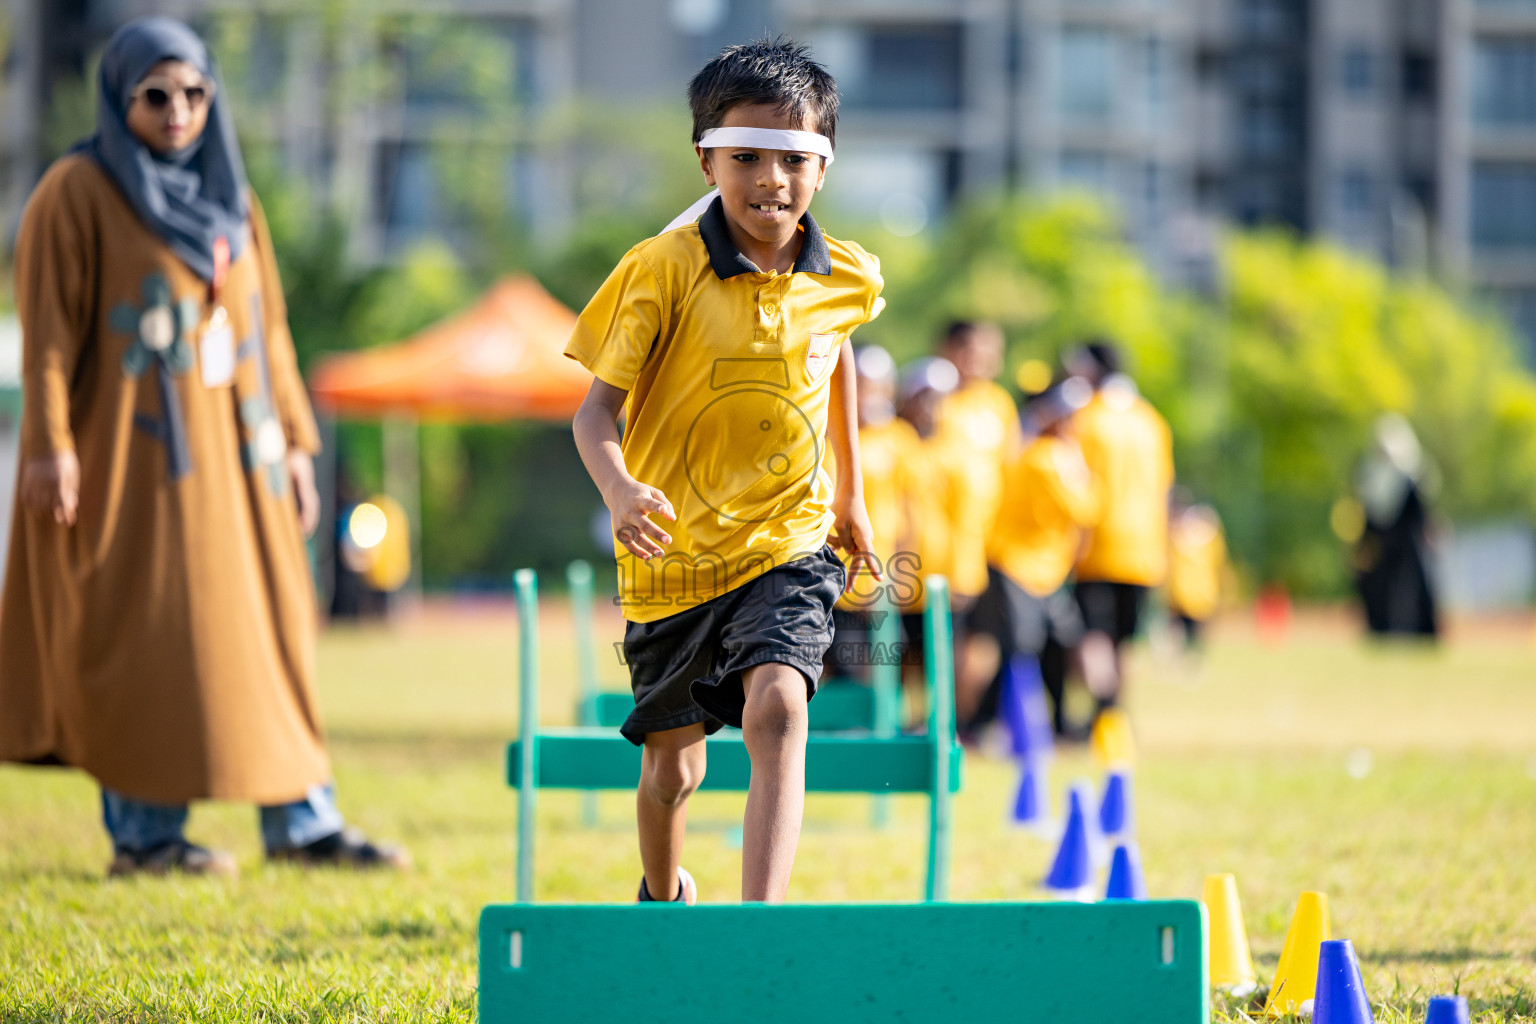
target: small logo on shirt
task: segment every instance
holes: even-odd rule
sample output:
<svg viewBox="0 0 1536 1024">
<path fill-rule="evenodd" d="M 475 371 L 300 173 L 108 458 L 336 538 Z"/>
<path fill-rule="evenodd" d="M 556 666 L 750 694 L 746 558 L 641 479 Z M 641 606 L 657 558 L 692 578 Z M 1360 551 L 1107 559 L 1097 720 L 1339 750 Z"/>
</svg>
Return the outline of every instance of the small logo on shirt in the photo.
<svg viewBox="0 0 1536 1024">
<path fill-rule="evenodd" d="M 806 369 L 811 380 L 819 380 L 830 364 L 840 336 L 835 333 L 811 333 L 809 337 L 809 343 L 806 356 Z"/>
</svg>

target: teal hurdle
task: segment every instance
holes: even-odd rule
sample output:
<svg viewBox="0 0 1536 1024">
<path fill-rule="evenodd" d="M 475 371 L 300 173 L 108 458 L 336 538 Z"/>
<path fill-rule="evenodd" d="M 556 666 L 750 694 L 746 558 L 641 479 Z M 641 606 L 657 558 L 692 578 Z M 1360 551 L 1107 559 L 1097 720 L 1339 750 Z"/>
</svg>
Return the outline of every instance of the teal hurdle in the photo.
<svg viewBox="0 0 1536 1024">
<path fill-rule="evenodd" d="M 519 622 L 519 674 L 522 681 L 519 699 L 519 734 L 527 739 L 516 755 L 517 766 L 525 778 L 532 774 L 538 761 L 539 739 L 537 730 L 539 661 L 538 640 L 537 575 L 533 569 L 520 569 L 513 575 Z M 533 852 L 536 829 L 536 786 L 523 786 L 518 789 L 519 843 L 516 883 L 518 902 L 532 902 L 534 895 L 534 865 Z"/>
<path fill-rule="evenodd" d="M 806 787 L 809 792 L 922 793 L 930 798 L 926 899 L 939 900 L 946 898 L 952 797 L 961 784 L 962 758 L 954 737 L 952 667 L 940 657 L 929 658 L 928 687 L 931 712 L 928 735 L 913 737 L 854 734 L 814 734 L 807 743 Z M 640 749 L 609 729 L 588 727 L 542 729 L 538 727 L 537 580 L 532 570 L 519 570 L 515 577 L 522 653 L 519 662 L 521 695 L 519 737 L 508 749 L 508 780 L 519 792 L 518 901 L 533 902 L 535 798 L 537 788 L 633 790 L 640 775 Z M 738 733 L 717 735 L 710 740 L 703 789 L 745 791 L 750 781 L 750 759 Z M 928 579 L 929 596 L 926 629 L 936 652 L 951 649 L 947 583 L 941 576 Z"/>
<path fill-rule="evenodd" d="M 974 1024 L 1205 1024 L 1208 1018 L 1204 907 L 1195 901 L 1170 902 L 762 905 L 488 905 L 479 925 L 479 1008 L 481 1024 L 544 1021 L 578 1024 L 658 1019 L 681 1024 L 789 1020 L 810 1024 L 901 1020 Z"/>
<path fill-rule="evenodd" d="M 524 1021 L 621 1022 L 655 1007 L 678 1024 L 793 1017 L 808 1023 L 872 1020 L 964 1020 L 971 1024 L 1072 1021 L 1076 1024 L 1205 1024 L 1209 1020 L 1206 911 L 1198 901 L 943 904 L 947 889 L 952 794 L 960 785 L 960 754 L 954 742 L 948 589 L 943 578 L 931 578 L 925 632 L 929 645 L 929 734 L 925 737 L 814 736 L 807 745 L 807 790 L 928 793 L 931 807 L 926 903 L 849 905 L 534 905 L 535 795 L 538 787 L 632 789 L 639 777 L 639 750 L 608 730 L 538 730 L 537 578 L 530 569 L 515 576 L 520 638 L 520 738 L 508 748 L 509 779 L 519 792 L 518 902 L 484 907 L 479 924 L 479 1015 L 484 1024 Z M 744 789 L 751 773 L 741 740 L 712 738 L 705 788 Z M 707 950 L 725 979 L 718 984 L 681 984 L 644 950 Z"/>
<path fill-rule="evenodd" d="M 926 585 L 926 608 L 924 618 L 925 658 L 929 680 L 929 735 L 951 737 L 955 735 L 954 712 L 954 665 L 950 616 L 950 595 L 946 577 L 935 576 L 928 579 Z M 930 901 L 947 899 L 950 845 L 930 842 L 928 850 L 928 866 L 925 898 Z M 951 835 L 951 800 L 930 801 L 930 835 Z M 942 778 L 946 770 L 946 753 L 935 747 L 934 773 Z"/>
<path fill-rule="evenodd" d="M 577 724 L 590 727 L 598 725 L 596 703 L 599 695 L 592 630 L 593 592 L 593 569 L 585 560 L 574 560 L 567 565 L 566 573 L 575 639 L 578 686 Z M 598 816 L 597 793 L 588 792 L 582 795 L 582 816 L 584 825 L 589 828 L 596 827 Z"/>
</svg>

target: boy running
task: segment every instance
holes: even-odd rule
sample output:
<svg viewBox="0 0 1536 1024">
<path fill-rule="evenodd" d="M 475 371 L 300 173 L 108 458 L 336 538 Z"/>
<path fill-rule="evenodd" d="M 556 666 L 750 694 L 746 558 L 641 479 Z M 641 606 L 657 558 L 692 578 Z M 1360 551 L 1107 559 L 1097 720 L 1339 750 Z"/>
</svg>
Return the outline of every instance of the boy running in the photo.
<svg viewBox="0 0 1536 1024">
<path fill-rule="evenodd" d="M 596 378 L 573 424 L 579 451 L 610 512 L 617 541 L 620 601 L 627 622 L 624 648 L 637 705 L 620 731 L 644 750 L 636 809 L 643 871 L 639 899 L 695 902 L 696 889 L 679 862 L 688 799 L 705 775 L 705 736 L 727 724 L 741 728 L 753 768 L 743 826 L 742 900 L 778 902 L 787 891 L 802 819 L 807 710 L 832 633 L 832 610 L 849 577 L 826 540 L 851 553 L 873 549 L 862 490 L 850 332 L 880 312 L 878 261 L 857 245 L 827 238 L 807 211 L 831 161 L 838 105 L 835 81 L 800 47 L 782 40 L 726 48 L 689 83 L 693 138 L 705 179 L 718 190 L 698 218 L 641 243 L 627 253 L 581 315 L 566 351 Z M 836 483 L 823 467 L 826 443 L 835 454 Z"/>
</svg>

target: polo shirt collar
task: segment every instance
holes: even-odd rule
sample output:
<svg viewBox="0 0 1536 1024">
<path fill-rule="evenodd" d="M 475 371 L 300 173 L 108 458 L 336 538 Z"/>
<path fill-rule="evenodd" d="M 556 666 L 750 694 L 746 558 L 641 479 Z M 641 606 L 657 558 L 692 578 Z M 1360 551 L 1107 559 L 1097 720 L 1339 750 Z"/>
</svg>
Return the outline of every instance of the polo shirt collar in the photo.
<svg viewBox="0 0 1536 1024">
<path fill-rule="evenodd" d="M 757 273 L 762 271 L 741 253 L 730 237 L 723 209 L 722 198 L 716 197 L 698 221 L 700 235 L 710 259 L 711 267 L 719 279 L 725 279 L 745 273 Z M 804 232 L 800 251 L 790 273 L 805 272 L 821 275 L 829 275 L 832 269 L 829 249 L 823 233 L 808 211 L 799 222 Z"/>
</svg>

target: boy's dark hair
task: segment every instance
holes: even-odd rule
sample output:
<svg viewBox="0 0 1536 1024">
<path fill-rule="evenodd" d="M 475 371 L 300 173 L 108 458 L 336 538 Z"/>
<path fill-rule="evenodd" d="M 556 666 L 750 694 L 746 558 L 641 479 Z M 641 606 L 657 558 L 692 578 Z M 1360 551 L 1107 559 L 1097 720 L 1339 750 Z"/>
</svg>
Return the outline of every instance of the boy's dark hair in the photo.
<svg viewBox="0 0 1536 1024">
<path fill-rule="evenodd" d="M 728 111 L 739 104 L 772 103 L 780 114 L 795 119 L 797 129 L 817 131 L 835 145 L 839 96 L 833 76 L 811 58 L 809 48 L 781 35 L 772 41 L 766 38 L 725 48 L 693 77 L 687 91 L 693 119 L 692 139 L 696 144 L 706 131 L 720 127 Z"/>
</svg>

